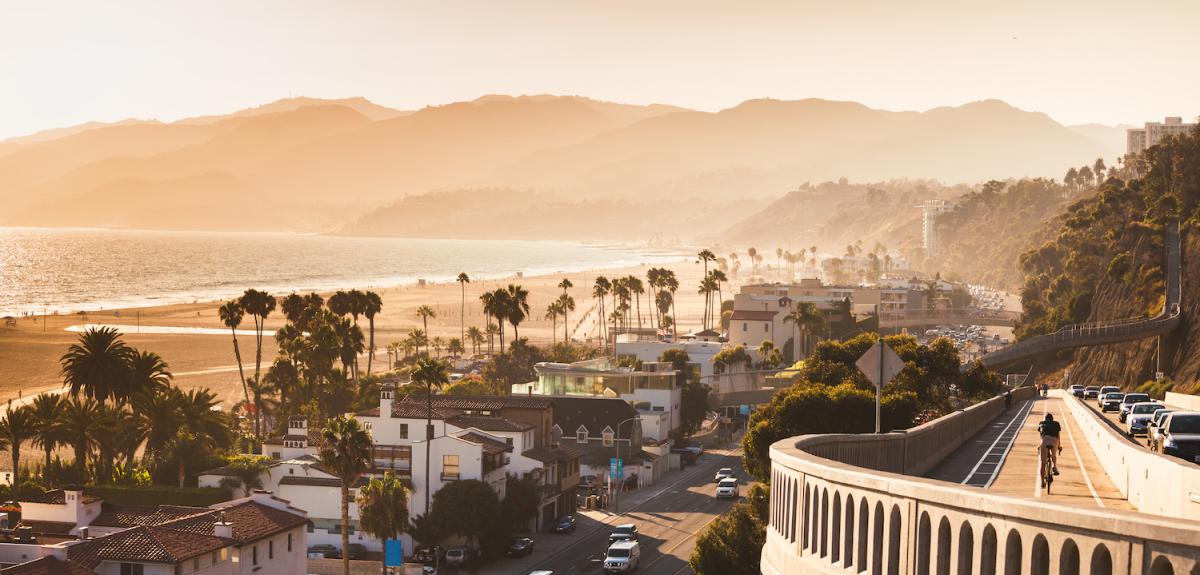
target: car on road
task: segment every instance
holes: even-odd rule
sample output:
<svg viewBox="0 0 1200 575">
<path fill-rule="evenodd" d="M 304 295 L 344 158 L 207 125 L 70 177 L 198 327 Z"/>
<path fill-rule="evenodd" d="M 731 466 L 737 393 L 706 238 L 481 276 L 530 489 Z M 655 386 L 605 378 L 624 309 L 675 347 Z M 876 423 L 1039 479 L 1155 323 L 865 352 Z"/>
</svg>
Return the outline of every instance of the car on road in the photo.
<svg viewBox="0 0 1200 575">
<path fill-rule="evenodd" d="M 718 483 L 727 478 L 734 477 L 736 476 L 732 468 L 725 467 L 718 470 L 714 478 L 713 482 Z"/>
<path fill-rule="evenodd" d="M 506 555 L 510 557 L 520 557 L 530 555 L 534 549 L 534 540 L 527 537 L 521 537 L 519 538 L 513 538 L 509 546 L 506 551 Z"/>
<path fill-rule="evenodd" d="M 1165 407 L 1156 402 L 1142 402 L 1133 405 L 1129 408 L 1127 418 L 1127 432 L 1131 437 L 1148 433 L 1149 423 L 1156 411 L 1165 410 Z"/>
<path fill-rule="evenodd" d="M 631 523 L 617 525 L 610 534 L 609 539 L 611 543 L 623 540 L 630 540 L 637 541 L 639 537 L 637 526 Z"/>
<path fill-rule="evenodd" d="M 607 573 L 631 573 L 638 570 L 640 561 L 640 544 L 633 540 L 626 540 L 613 543 L 607 550 L 603 563 L 603 570 Z"/>
<path fill-rule="evenodd" d="M 526 575 L 554 575 L 554 572 L 550 570 L 534 570 L 526 573 Z"/>
<path fill-rule="evenodd" d="M 336 546 L 331 544 L 319 544 L 308 547 L 308 553 L 310 557 L 318 555 L 328 559 L 340 559 L 341 557 L 340 549 Z"/>
<path fill-rule="evenodd" d="M 1084 389 L 1084 398 L 1087 399 L 1096 398 L 1099 394 L 1100 387 L 1096 386 L 1086 386 Z"/>
<path fill-rule="evenodd" d="M 1097 401 L 1099 405 L 1103 406 L 1103 401 L 1107 394 L 1121 391 L 1120 388 L 1116 386 L 1102 386 L 1098 392 L 1097 397 Z"/>
<path fill-rule="evenodd" d="M 718 498 L 737 498 L 740 496 L 739 491 L 738 480 L 732 477 L 721 480 L 718 484 L 715 495 Z"/>
<path fill-rule="evenodd" d="M 1175 412 L 1167 416 L 1162 424 L 1162 435 L 1160 447 L 1161 453 L 1196 463 L 1200 463 L 1200 412 Z"/>
<path fill-rule="evenodd" d="M 558 519 L 554 526 L 553 531 L 557 533 L 573 533 L 576 528 L 576 519 L 574 515 L 568 515 Z"/>
<path fill-rule="evenodd" d="M 1148 394 L 1142 393 L 1128 393 L 1123 396 L 1119 408 L 1119 421 L 1125 424 L 1131 408 L 1134 404 L 1153 401 Z"/>
<path fill-rule="evenodd" d="M 1102 412 L 1118 411 L 1124 394 L 1120 392 L 1111 392 L 1104 395 L 1100 403 Z"/>
<path fill-rule="evenodd" d="M 468 548 L 464 547 L 448 548 L 445 553 L 445 564 L 449 566 L 460 567 L 464 567 L 470 562 L 473 557 L 473 552 Z"/>
<path fill-rule="evenodd" d="M 1161 431 L 1161 427 L 1167 415 L 1174 412 L 1169 409 L 1162 409 L 1153 414 L 1149 424 L 1149 428 L 1147 434 L 1147 446 L 1153 451 L 1157 451 L 1160 444 L 1162 435 Z"/>
<path fill-rule="evenodd" d="M 1084 397 L 1084 385 L 1074 384 L 1070 386 L 1070 390 L 1071 394 L 1077 397 Z"/>
</svg>

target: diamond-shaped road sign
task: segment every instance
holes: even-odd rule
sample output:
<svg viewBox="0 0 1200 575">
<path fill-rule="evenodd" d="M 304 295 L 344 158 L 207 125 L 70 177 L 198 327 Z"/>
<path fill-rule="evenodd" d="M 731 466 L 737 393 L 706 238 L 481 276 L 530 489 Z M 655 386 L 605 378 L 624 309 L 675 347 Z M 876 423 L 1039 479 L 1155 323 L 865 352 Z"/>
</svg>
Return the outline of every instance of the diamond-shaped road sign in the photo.
<svg viewBox="0 0 1200 575">
<path fill-rule="evenodd" d="M 855 364 L 877 388 L 888 382 L 903 370 L 905 365 L 902 359 L 887 345 L 876 344 L 869 348 L 865 354 Z"/>
</svg>

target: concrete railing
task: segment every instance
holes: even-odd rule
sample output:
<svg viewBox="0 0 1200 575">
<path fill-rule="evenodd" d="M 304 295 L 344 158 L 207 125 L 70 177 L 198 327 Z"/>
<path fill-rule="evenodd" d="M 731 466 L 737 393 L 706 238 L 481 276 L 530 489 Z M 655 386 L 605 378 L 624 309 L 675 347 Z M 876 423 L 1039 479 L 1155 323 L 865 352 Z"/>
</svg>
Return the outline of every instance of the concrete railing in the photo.
<svg viewBox="0 0 1200 575">
<path fill-rule="evenodd" d="M 1200 465 L 1152 452 L 1142 446 L 1131 443 L 1078 398 L 1061 390 L 1051 391 L 1063 398 L 1068 409 L 1083 433 L 1106 473 L 1121 493 L 1141 512 L 1200 521 Z M 1200 532 L 1196 536 L 1200 542 Z"/>
<path fill-rule="evenodd" d="M 1153 318 L 1134 318 L 1068 326 L 1053 333 L 1030 338 L 982 356 L 981 360 L 987 367 L 995 367 L 1027 359 L 1058 350 L 1131 341 L 1168 333 L 1175 330 L 1182 319 L 1181 306 L 1181 242 L 1178 224 L 1171 224 L 1166 231 L 1165 245 L 1167 260 L 1167 283 L 1165 291 L 1165 303 L 1161 312 Z"/>
<path fill-rule="evenodd" d="M 1200 411 L 1200 396 L 1171 392 L 1167 392 L 1164 402 L 1165 404 L 1192 411 Z"/>
<path fill-rule="evenodd" d="M 808 435 L 780 441 L 771 446 L 772 472 L 769 528 L 762 556 L 762 572 L 767 575 L 802 573 L 865 573 L 895 575 L 961 574 L 1008 575 L 1063 573 L 1132 574 L 1200 573 L 1200 522 L 1130 512 L 1085 508 L 994 494 L 981 489 L 905 475 L 897 471 L 917 472 L 932 466 L 947 450 L 939 441 L 962 442 L 967 431 L 987 424 L 986 414 L 996 415 L 998 399 L 955 413 L 905 433 L 874 435 Z"/>
</svg>

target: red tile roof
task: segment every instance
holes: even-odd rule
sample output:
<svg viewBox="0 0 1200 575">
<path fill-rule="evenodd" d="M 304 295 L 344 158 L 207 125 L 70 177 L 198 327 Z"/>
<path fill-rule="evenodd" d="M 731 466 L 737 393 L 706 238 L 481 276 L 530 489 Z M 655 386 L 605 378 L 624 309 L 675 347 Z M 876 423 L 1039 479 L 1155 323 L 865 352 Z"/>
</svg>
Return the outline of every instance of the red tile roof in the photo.
<svg viewBox="0 0 1200 575">
<path fill-rule="evenodd" d="M 19 564 L 0 570 L 3 575 L 95 575 L 93 571 L 81 564 L 70 560 L 60 560 L 53 556 L 47 556 Z"/>
<path fill-rule="evenodd" d="M 91 521 L 90 525 L 109 527 L 131 527 L 141 525 L 151 526 L 161 524 L 178 519 L 211 512 L 210 508 L 164 505 L 155 507 L 145 506 L 118 505 L 104 502 L 101 514 Z"/>
<path fill-rule="evenodd" d="M 501 441 L 472 432 L 467 432 L 454 436 L 460 439 L 483 446 L 483 451 L 487 454 L 496 454 L 513 451 L 513 447 L 506 442 Z"/>
<path fill-rule="evenodd" d="M 93 569 L 102 561 L 130 561 L 171 564 L 179 564 L 188 559 L 209 553 L 231 545 L 234 541 L 214 536 L 211 531 L 204 534 L 163 527 L 138 526 L 101 537 L 81 542 L 68 547 L 68 559 Z"/>
<path fill-rule="evenodd" d="M 40 494 L 22 495 L 19 499 L 20 502 L 38 503 L 45 504 L 56 504 L 61 505 L 65 504 L 65 490 L 61 489 L 56 489 Z M 83 503 L 92 503 L 102 500 L 97 496 L 84 493 L 81 498 Z"/>
<path fill-rule="evenodd" d="M 23 526 L 30 527 L 35 534 L 56 535 L 60 536 L 69 535 L 71 530 L 75 528 L 75 523 L 71 522 L 44 521 L 34 520 L 22 519 L 18 525 Z"/>
<path fill-rule="evenodd" d="M 507 396 L 476 395 L 435 395 L 432 400 L 433 406 L 438 407 L 465 410 L 498 410 L 507 408 L 526 409 L 546 409 L 553 404 L 554 398 L 543 396 L 517 395 Z M 396 404 L 425 404 L 425 398 L 407 397 Z"/>
<path fill-rule="evenodd" d="M 304 516 L 249 500 L 244 500 L 221 507 L 214 507 L 209 513 L 180 519 L 162 524 L 162 526 L 194 533 L 212 533 L 221 513 L 225 514 L 225 520 L 233 525 L 233 539 L 239 544 L 245 544 L 307 524 L 308 520 Z"/>
<path fill-rule="evenodd" d="M 763 310 L 733 310 L 730 320 L 767 321 L 772 321 L 780 311 Z"/>
<path fill-rule="evenodd" d="M 544 463 L 548 463 L 573 460 L 581 457 L 582 452 L 567 444 L 560 444 L 559 448 L 539 447 L 524 451 L 521 455 Z"/>
<path fill-rule="evenodd" d="M 506 418 L 490 416 L 466 415 L 460 415 L 445 421 L 451 424 L 463 429 L 471 427 L 485 431 L 494 431 L 517 432 L 535 428 L 532 425 L 513 421 Z"/>
</svg>

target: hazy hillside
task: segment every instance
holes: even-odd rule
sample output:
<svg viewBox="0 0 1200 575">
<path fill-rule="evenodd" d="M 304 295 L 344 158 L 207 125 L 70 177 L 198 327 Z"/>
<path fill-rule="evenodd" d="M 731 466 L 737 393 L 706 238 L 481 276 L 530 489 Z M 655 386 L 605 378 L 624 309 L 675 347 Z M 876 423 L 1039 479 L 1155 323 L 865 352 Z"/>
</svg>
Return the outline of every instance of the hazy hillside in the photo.
<svg viewBox="0 0 1200 575">
<path fill-rule="evenodd" d="M 680 202 L 674 199 L 650 199 L 636 202 L 623 199 L 602 199 L 580 200 L 551 193 L 505 189 L 461 189 L 408 196 L 389 205 L 370 212 L 338 231 L 350 235 L 390 235 L 432 238 L 524 239 L 537 240 L 558 239 L 675 245 L 683 238 L 692 238 L 710 222 L 727 217 L 741 217 L 762 207 L 768 201 L 720 200 L 690 199 L 686 209 L 679 209 Z"/>
<path fill-rule="evenodd" d="M 0 224 L 321 230 L 339 227 L 397 199 L 437 190 L 510 188 L 550 192 L 573 201 L 609 202 L 621 197 L 640 207 L 629 211 L 631 217 L 660 217 L 644 206 L 709 199 L 704 205 L 778 196 L 801 182 L 835 180 L 843 176 L 859 181 L 917 178 L 970 182 L 1027 175 L 1061 176 L 1061 165 L 1106 154 L 1110 148 L 1100 130 L 1064 127 L 1042 114 L 1022 111 L 995 100 L 920 112 L 888 112 L 849 102 L 753 100 L 713 114 L 664 105 L 632 106 L 573 96 L 492 96 L 409 112 L 382 107 L 361 98 L 334 100 L 292 98 L 225 115 L 197 117 L 170 123 L 131 121 L 97 127 L 79 126 L 0 143 Z M 694 227 L 686 236 L 713 236 L 747 210 L 734 210 Z M 216 221 L 210 215 L 230 210 L 216 201 L 236 197 L 236 215 Z M 391 229 L 366 215 L 374 233 L 412 233 L 411 229 Z M 260 212 L 253 218 L 238 217 L 250 205 Z M 189 209 L 172 209 L 174 199 Z"/>
</svg>

